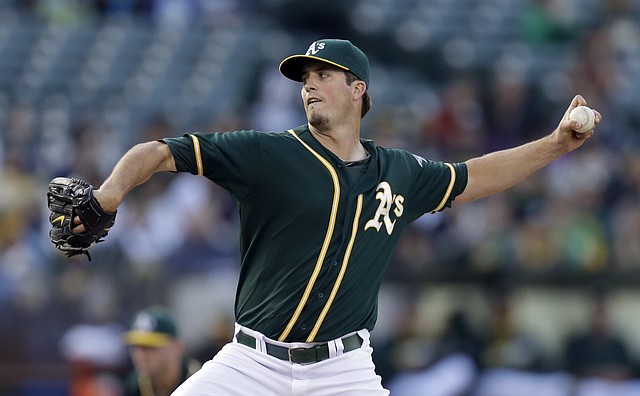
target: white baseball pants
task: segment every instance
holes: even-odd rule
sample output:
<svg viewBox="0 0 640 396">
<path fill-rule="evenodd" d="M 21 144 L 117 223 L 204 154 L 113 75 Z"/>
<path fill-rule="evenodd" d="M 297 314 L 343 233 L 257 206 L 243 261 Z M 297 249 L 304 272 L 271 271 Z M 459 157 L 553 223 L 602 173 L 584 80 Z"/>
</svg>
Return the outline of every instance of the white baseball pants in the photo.
<svg viewBox="0 0 640 396">
<path fill-rule="evenodd" d="M 276 358 L 265 353 L 265 342 L 291 347 L 310 346 L 314 344 L 292 343 L 283 343 L 268 339 L 264 335 L 236 324 L 236 333 L 241 330 L 257 339 L 256 349 L 238 343 L 234 337 L 233 342 L 226 345 L 208 362 L 173 392 L 172 396 L 288 396 L 375 396 L 390 395 L 382 386 L 380 377 L 375 373 L 368 331 L 362 330 L 358 332 L 363 341 L 361 348 L 345 353 L 341 352 L 341 340 L 330 341 L 330 358 L 316 363 L 298 364 Z"/>
</svg>

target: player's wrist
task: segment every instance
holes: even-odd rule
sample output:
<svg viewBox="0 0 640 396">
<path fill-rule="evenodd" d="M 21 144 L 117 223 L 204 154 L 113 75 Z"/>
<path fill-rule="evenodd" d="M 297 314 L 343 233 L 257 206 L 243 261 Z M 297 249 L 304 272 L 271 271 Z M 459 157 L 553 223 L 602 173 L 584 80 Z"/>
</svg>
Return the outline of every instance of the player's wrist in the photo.
<svg viewBox="0 0 640 396">
<path fill-rule="evenodd" d="M 112 213 L 116 211 L 121 201 L 117 196 L 111 193 L 107 189 L 101 188 L 93 191 L 94 197 L 100 206 L 103 210 Z"/>
<path fill-rule="evenodd" d="M 555 156 L 559 157 L 572 151 L 580 146 L 576 143 L 577 141 L 574 134 L 578 134 L 571 129 L 572 128 L 567 129 L 565 128 L 559 127 L 556 131 L 555 138 L 553 142 L 555 143 L 554 152 Z"/>
</svg>

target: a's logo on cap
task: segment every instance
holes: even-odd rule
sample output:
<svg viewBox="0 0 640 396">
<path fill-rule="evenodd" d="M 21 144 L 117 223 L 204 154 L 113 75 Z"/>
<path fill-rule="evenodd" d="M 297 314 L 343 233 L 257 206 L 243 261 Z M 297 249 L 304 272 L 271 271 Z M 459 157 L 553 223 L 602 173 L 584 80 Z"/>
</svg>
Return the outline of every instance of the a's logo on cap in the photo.
<svg viewBox="0 0 640 396">
<path fill-rule="evenodd" d="M 152 332 L 156 327 L 156 321 L 154 317 L 150 315 L 145 313 L 140 313 L 136 319 L 132 327 L 136 330 L 141 331 L 145 331 Z"/>
<path fill-rule="evenodd" d="M 305 55 L 315 55 L 321 50 L 325 48 L 325 43 L 319 42 L 313 42 L 308 49 Z"/>
</svg>

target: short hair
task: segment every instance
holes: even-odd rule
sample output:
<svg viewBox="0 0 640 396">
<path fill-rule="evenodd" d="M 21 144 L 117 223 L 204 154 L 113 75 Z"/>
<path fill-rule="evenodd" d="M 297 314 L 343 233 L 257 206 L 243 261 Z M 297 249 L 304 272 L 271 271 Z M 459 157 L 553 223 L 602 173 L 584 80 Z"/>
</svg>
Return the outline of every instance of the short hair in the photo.
<svg viewBox="0 0 640 396">
<path fill-rule="evenodd" d="M 372 105 L 372 101 L 367 89 L 363 95 L 362 98 L 361 119 L 370 111 Z M 349 71 L 345 71 L 346 81 L 349 86 L 356 80 L 362 80 L 353 73 Z"/>
</svg>

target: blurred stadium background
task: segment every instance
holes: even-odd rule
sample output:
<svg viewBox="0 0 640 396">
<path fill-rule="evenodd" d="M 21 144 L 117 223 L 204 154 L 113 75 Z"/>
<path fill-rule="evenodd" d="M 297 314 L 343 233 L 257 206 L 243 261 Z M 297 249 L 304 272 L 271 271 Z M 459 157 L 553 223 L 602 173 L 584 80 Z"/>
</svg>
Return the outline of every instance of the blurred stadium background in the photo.
<svg viewBox="0 0 640 396">
<path fill-rule="evenodd" d="M 373 111 L 364 119 L 363 134 L 381 145 L 403 147 L 433 160 L 456 161 L 537 138 L 554 128 L 575 92 L 581 94 L 605 116 L 596 136 L 582 150 L 562 159 L 505 194 L 421 218 L 403 238 L 390 265 L 380 300 L 380 319 L 373 336 L 377 368 L 393 395 L 491 396 L 510 395 L 640 395 L 640 53 L 640 2 L 633 0 L 340 0 L 323 2 L 279 0 L 0 0 L 0 375 L 0 395 L 66 395 L 86 375 L 103 384 L 106 394 L 119 395 L 119 382 L 130 366 L 120 335 L 137 309 L 153 304 L 167 304 L 178 316 L 181 335 L 191 354 L 204 359 L 230 337 L 237 262 L 237 212 L 231 198 L 216 186 L 192 176 L 159 175 L 129 196 L 108 239 L 93 250 L 93 260 L 65 258 L 49 244 L 45 191 L 50 178 L 61 175 L 79 176 L 98 186 L 128 147 L 142 141 L 189 132 L 243 129 L 280 130 L 304 123 L 298 86 L 278 75 L 277 63 L 289 54 L 305 50 L 315 38 L 348 37 L 368 54 L 372 65 Z"/>
</svg>

